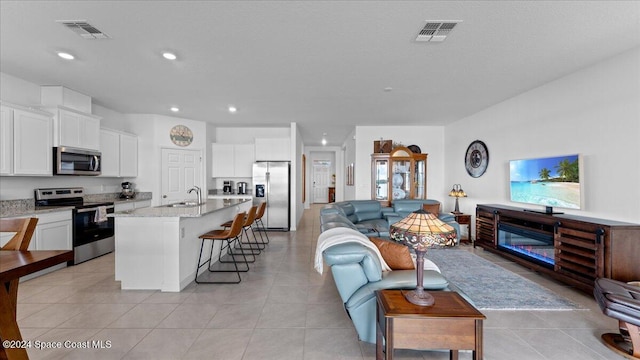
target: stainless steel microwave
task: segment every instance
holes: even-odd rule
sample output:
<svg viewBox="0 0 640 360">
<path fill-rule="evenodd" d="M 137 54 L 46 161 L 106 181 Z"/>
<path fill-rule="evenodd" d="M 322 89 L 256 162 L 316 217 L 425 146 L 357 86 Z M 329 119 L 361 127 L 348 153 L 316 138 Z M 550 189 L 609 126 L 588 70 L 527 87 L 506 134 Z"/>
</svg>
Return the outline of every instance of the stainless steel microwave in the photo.
<svg viewBox="0 0 640 360">
<path fill-rule="evenodd" d="M 67 147 L 54 147 L 54 167 L 54 175 L 81 175 L 96 176 L 101 174 L 101 153 L 97 151 Z"/>
</svg>

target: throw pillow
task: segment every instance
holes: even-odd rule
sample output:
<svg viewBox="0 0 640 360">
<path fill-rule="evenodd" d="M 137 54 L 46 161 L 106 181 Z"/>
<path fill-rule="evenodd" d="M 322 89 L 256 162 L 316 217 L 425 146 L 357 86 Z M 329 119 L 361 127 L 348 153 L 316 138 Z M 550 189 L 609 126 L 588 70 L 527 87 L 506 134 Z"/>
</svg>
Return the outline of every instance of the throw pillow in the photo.
<svg viewBox="0 0 640 360">
<path fill-rule="evenodd" d="M 434 204 L 423 204 L 423 210 L 424 210 L 435 215 L 436 217 L 440 214 L 439 213 L 440 204 L 438 203 Z"/>
<path fill-rule="evenodd" d="M 409 248 L 401 244 L 392 241 L 374 237 L 368 238 L 374 243 L 381 253 L 382 257 L 392 270 L 408 270 L 415 269 L 414 262 L 410 254 Z"/>
</svg>

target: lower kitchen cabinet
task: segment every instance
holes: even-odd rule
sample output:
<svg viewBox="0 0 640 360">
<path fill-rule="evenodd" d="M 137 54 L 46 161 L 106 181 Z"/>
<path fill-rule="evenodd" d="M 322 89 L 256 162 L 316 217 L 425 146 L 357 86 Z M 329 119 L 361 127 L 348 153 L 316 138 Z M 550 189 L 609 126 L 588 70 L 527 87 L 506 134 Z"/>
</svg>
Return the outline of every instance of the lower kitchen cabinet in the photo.
<svg viewBox="0 0 640 360">
<path fill-rule="evenodd" d="M 55 212 L 45 213 L 32 216 L 38 218 L 38 222 L 29 246 L 28 250 L 73 250 L 73 245 L 72 241 L 73 237 L 72 214 L 70 210 Z M 28 279 L 36 277 L 67 266 L 63 263 L 35 273 L 22 279 Z M 3 246 L 13 237 L 14 233 L 0 233 L 0 246 Z"/>
</svg>

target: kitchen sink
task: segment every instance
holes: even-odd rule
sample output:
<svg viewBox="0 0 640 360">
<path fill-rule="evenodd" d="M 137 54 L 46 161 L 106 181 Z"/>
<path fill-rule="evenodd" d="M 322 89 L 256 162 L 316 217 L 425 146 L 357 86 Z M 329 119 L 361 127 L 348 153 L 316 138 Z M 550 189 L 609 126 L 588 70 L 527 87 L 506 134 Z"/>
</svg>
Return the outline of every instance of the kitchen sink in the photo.
<svg viewBox="0 0 640 360">
<path fill-rule="evenodd" d="M 171 203 L 173 204 L 164 205 L 167 207 L 194 207 L 200 205 L 196 202 L 190 201 L 184 201 L 186 202 Z"/>
</svg>

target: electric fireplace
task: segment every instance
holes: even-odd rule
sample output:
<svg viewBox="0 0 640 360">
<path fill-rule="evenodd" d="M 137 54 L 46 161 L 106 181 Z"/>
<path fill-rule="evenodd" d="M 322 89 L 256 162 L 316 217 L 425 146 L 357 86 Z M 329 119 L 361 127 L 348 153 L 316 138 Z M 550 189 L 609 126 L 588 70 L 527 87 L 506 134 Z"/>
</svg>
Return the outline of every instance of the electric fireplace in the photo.
<svg viewBox="0 0 640 360">
<path fill-rule="evenodd" d="M 522 227 L 509 224 L 499 224 L 498 229 L 498 248 L 522 258 L 529 260 L 543 266 L 550 268 L 554 268 L 554 237 L 547 232 L 537 231 L 535 229 Z"/>
</svg>

